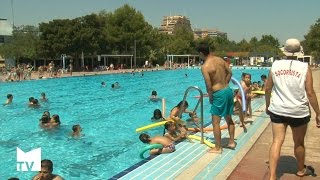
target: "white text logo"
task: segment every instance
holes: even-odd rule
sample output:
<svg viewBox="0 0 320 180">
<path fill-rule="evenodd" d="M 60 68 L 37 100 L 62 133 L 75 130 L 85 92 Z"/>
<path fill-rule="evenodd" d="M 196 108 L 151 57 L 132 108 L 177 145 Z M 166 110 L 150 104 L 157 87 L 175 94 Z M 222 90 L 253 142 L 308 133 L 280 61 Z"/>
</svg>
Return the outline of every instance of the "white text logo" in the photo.
<svg viewBox="0 0 320 180">
<path fill-rule="evenodd" d="M 39 148 L 26 152 L 22 151 L 21 149 L 17 147 L 16 152 L 17 150 L 17 171 L 40 171 L 41 169 L 41 148 Z"/>
</svg>

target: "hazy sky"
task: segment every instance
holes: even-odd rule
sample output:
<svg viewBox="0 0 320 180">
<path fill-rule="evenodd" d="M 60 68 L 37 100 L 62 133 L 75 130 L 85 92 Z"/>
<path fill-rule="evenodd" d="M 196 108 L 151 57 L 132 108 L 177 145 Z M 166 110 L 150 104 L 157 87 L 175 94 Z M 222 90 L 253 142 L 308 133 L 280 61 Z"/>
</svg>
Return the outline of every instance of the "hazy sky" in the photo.
<svg viewBox="0 0 320 180">
<path fill-rule="evenodd" d="M 185 15 L 190 19 L 192 28 L 216 28 L 224 32 L 228 33 L 229 40 L 234 40 L 238 42 L 243 39 L 250 40 L 250 38 L 256 36 L 259 40 L 262 35 L 271 35 L 279 39 L 281 45 L 288 38 L 297 38 L 302 41 L 309 30 L 311 25 L 316 23 L 316 20 L 320 18 L 320 0 L 5 0 L 1 0 L 0 11 L 0 18 L 7 18 L 12 24 L 12 10 L 11 1 L 13 2 L 14 21 L 15 25 L 37 25 L 41 22 L 47 22 L 56 19 L 71 19 L 93 13 L 97 13 L 102 10 L 113 11 L 126 3 L 133 7 L 144 15 L 146 21 L 155 27 L 159 27 L 163 16 L 170 15 Z"/>
</svg>

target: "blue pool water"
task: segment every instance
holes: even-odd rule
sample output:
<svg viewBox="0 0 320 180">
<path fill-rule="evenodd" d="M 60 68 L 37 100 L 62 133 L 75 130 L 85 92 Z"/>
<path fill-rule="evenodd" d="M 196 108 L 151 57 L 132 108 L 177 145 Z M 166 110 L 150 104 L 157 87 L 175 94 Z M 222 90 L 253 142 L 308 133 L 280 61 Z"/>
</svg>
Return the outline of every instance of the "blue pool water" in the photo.
<svg viewBox="0 0 320 180">
<path fill-rule="evenodd" d="M 135 132 L 135 128 L 150 124 L 153 110 L 157 108 L 161 109 L 161 102 L 152 102 L 148 100 L 152 90 L 157 90 L 158 96 L 166 98 L 166 114 L 182 99 L 186 89 L 191 86 L 198 86 L 205 92 L 205 85 L 199 68 L 167 71 L 145 72 L 143 77 L 140 72 L 133 76 L 129 74 L 119 74 L 53 79 L 6 83 L 0 83 L 0 101 L 5 102 L 6 94 L 10 93 L 14 95 L 13 104 L 6 106 L 0 106 L 0 179 L 6 179 L 10 177 L 18 177 L 22 179 L 31 179 L 37 172 L 16 172 L 16 146 L 26 152 L 39 147 L 42 147 L 42 159 L 51 159 L 54 164 L 54 172 L 68 179 L 104 179 L 109 178 L 140 161 L 139 152 L 145 145 L 138 140 L 139 134 Z M 59 129 L 48 131 L 40 128 L 38 122 L 44 110 L 50 111 L 51 115 L 58 114 L 62 123 Z M 252 81 L 260 80 L 260 75 L 269 73 L 267 69 L 234 69 L 233 73 L 235 78 L 240 79 L 242 71 L 253 74 Z M 27 107 L 28 99 L 31 95 L 40 99 L 40 92 L 45 92 L 50 101 L 41 104 L 41 108 L 35 109 Z M 69 135 L 73 124 L 81 124 L 85 136 L 79 139 L 71 139 Z M 192 96 L 198 95 L 198 91 L 192 91 L 188 97 L 189 106 L 190 110 L 196 105 L 197 99 Z M 205 123 L 210 122 L 209 106 L 208 99 L 204 100 Z M 158 128 L 147 131 L 150 135 L 162 134 L 163 128 Z M 111 89 L 111 84 L 117 81 L 121 84 L 121 89 Z M 108 84 L 105 88 L 100 85 L 103 80 Z M 187 79 L 184 74 L 188 74 Z"/>
</svg>

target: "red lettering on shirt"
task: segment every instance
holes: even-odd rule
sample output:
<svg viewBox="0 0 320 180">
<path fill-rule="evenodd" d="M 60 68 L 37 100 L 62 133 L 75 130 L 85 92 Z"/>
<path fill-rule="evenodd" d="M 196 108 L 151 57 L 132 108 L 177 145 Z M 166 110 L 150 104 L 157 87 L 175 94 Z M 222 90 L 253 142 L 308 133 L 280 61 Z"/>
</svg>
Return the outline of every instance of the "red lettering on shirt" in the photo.
<svg viewBox="0 0 320 180">
<path fill-rule="evenodd" d="M 300 78 L 301 73 L 293 70 L 282 69 L 274 72 L 275 76 L 293 76 L 299 78 Z"/>
</svg>

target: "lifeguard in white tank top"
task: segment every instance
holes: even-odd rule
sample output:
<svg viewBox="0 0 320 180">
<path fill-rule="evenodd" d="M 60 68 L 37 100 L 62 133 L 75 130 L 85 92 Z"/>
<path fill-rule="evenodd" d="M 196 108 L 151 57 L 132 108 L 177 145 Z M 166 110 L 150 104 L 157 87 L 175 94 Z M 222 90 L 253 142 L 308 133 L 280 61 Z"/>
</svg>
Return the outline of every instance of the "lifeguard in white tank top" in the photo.
<svg viewBox="0 0 320 180">
<path fill-rule="evenodd" d="M 309 104 L 307 96 L 305 90 L 305 86 L 306 76 L 308 69 L 308 64 L 306 63 L 295 60 L 287 60 L 279 60 L 274 62 L 271 69 L 272 77 L 274 84 L 272 91 L 271 103 L 268 109 L 272 113 L 283 116 L 297 118 L 301 118 L 306 117 L 310 115 Z"/>
</svg>

